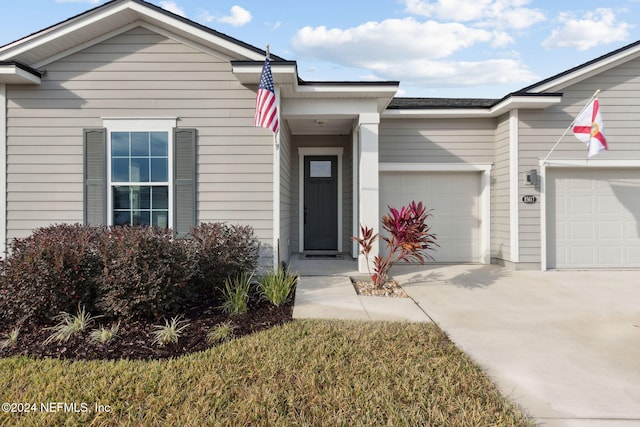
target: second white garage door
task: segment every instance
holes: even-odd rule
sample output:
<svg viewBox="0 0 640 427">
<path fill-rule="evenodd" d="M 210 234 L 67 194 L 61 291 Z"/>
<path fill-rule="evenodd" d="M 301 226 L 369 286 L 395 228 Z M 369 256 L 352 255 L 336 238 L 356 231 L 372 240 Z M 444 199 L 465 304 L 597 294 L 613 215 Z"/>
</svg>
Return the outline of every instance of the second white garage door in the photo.
<svg viewBox="0 0 640 427">
<path fill-rule="evenodd" d="M 481 174 L 474 172 L 385 172 L 380 174 L 380 216 L 388 212 L 388 206 L 399 208 L 413 200 L 417 202 L 422 201 L 428 209 L 433 209 L 433 216 L 428 223 L 432 226 L 432 232 L 437 235 L 440 248 L 431 253 L 437 262 L 449 263 L 462 262 L 481 262 L 480 239 L 481 232 L 480 205 Z"/>
<path fill-rule="evenodd" d="M 555 168 L 547 171 L 547 268 L 640 268 L 640 169 L 607 169 Z"/>
</svg>

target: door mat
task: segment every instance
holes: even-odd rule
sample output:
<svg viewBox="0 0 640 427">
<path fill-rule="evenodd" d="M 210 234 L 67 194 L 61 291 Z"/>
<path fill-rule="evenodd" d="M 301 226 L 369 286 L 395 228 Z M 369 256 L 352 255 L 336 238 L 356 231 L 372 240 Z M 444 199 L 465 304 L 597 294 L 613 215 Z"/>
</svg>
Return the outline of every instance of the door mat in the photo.
<svg viewBox="0 0 640 427">
<path fill-rule="evenodd" d="M 340 254 L 301 254 L 300 259 L 327 259 L 336 260 L 343 259 L 343 256 Z"/>
</svg>

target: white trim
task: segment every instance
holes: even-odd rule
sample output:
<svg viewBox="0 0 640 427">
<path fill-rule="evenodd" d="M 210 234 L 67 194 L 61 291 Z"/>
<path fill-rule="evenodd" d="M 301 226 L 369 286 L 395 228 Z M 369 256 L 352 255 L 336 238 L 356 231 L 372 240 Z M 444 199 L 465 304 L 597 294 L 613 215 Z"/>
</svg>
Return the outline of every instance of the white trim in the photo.
<svg viewBox="0 0 640 427">
<path fill-rule="evenodd" d="M 352 134 L 352 236 L 359 236 L 359 204 L 360 200 L 359 189 L 359 169 L 360 159 L 359 136 L 359 130 L 355 129 Z M 352 242 L 352 257 L 357 259 L 359 252 L 359 245 L 354 239 Z"/>
<path fill-rule="evenodd" d="M 278 119 L 280 124 L 278 132 L 273 135 L 273 243 L 273 256 L 272 265 L 276 270 L 280 267 L 278 262 L 281 258 L 279 241 L 281 232 L 280 218 L 281 214 L 280 204 L 281 200 L 281 175 L 280 166 L 281 162 L 280 155 L 280 135 L 283 125 L 280 115 L 280 103 L 281 95 L 279 87 L 275 87 Z"/>
<path fill-rule="evenodd" d="M 546 212 L 546 178 L 547 168 L 580 168 L 584 169 L 593 168 L 613 168 L 617 169 L 634 168 L 640 168 L 640 160 L 635 160 L 555 160 L 539 161 L 540 171 L 539 176 L 541 181 L 540 190 L 540 236 L 541 270 L 544 271 L 548 270 L 547 264 L 548 224 Z"/>
<path fill-rule="evenodd" d="M 338 214 L 338 246 L 337 248 L 338 252 L 342 252 L 342 234 L 343 228 L 342 221 L 343 211 L 342 207 L 343 193 L 342 162 L 342 158 L 344 149 L 341 147 L 303 147 L 298 148 L 299 162 L 298 170 L 299 184 L 299 209 L 298 213 L 299 221 L 299 251 L 302 252 L 305 250 L 304 245 L 304 156 L 337 156 L 338 160 Z"/>
<path fill-rule="evenodd" d="M 487 172 L 491 170 L 494 165 L 490 163 L 484 164 L 470 164 L 454 163 L 450 164 L 442 163 L 379 163 L 379 172 L 403 172 L 401 171 L 414 172 L 426 171 L 431 172 L 452 172 L 456 171 L 465 172 L 469 172 L 478 171 Z"/>
<path fill-rule="evenodd" d="M 481 217 L 480 242 L 480 261 L 484 264 L 490 264 L 491 259 L 491 176 L 492 164 L 435 164 L 417 163 L 413 164 L 407 163 L 381 163 L 379 166 L 379 172 L 473 172 L 481 172 L 479 209 Z"/>
<path fill-rule="evenodd" d="M 134 22 L 102 35 L 63 51 L 59 52 L 52 56 L 44 59 L 34 64 L 33 63 L 33 68 L 38 69 L 71 55 L 79 52 L 121 34 L 131 30 L 139 26 L 139 22 Z"/>
<path fill-rule="evenodd" d="M 252 60 L 260 60 L 264 58 L 263 54 L 244 47 L 233 41 L 225 39 L 216 35 L 201 29 L 190 23 L 181 21 L 168 16 L 163 13 L 150 9 L 148 6 L 137 3 L 131 3 L 131 8 L 137 11 L 141 15 L 145 15 L 160 22 L 167 24 L 179 31 L 183 31 L 185 34 L 189 34 L 207 42 L 212 43 L 218 47 L 248 58 Z"/>
<path fill-rule="evenodd" d="M 615 55 L 606 57 L 585 67 L 580 67 L 576 70 L 570 73 L 562 75 L 543 84 L 538 85 L 529 91 L 532 93 L 541 93 L 550 90 L 560 90 L 584 80 L 592 76 L 613 68 L 619 65 L 635 59 L 640 55 L 640 44 L 630 49 L 625 49 Z"/>
<path fill-rule="evenodd" d="M 150 31 L 178 42 L 208 55 L 227 61 L 234 59 L 230 57 L 193 41 L 180 36 L 165 29 L 141 20 L 138 20 L 100 36 L 44 59 L 33 65 L 33 68 L 38 69 L 56 61 L 81 51 L 139 27 L 144 28 Z"/>
<path fill-rule="evenodd" d="M 201 29 L 194 25 L 171 17 L 142 4 L 131 2 L 126 2 L 79 15 L 75 18 L 34 34 L 24 39 L 7 46 L 0 50 L 0 61 L 9 58 L 14 58 L 31 50 L 50 43 L 55 44 L 56 40 L 95 25 L 99 25 L 102 21 L 107 20 L 119 19 L 128 21 L 132 12 L 137 13 L 140 19 L 132 24 L 128 22 L 124 27 L 130 29 L 136 26 L 140 26 L 142 20 L 165 24 L 172 29 L 164 31 L 175 31 L 194 36 L 204 44 L 210 43 L 219 48 L 234 53 L 251 60 L 260 60 L 264 56 L 260 53 L 242 46 L 234 41 L 223 38 Z M 104 40 L 109 35 L 103 35 L 80 44 L 92 45 L 97 40 Z M 57 57 L 62 52 L 50 58 L 46 58 L 38 62 L 50 63 L 52 58 Z M 108 33 L 112 36 L 121 32 L 122 26 L 113 32 Z M 64 51 L 68 54 L 76 48 Z"/>
<path fill-rule="evenodd" d="M 173 227 L 174 214 L 173 203 L 174 198 L 173 189 L 173 164 L 174 160 L 173 155 L 173 130 L 177 125 L 177 118 L 157 118 L 148 117 L 144 118 L 103 118 L 103 125 L 107 131 L 107 225 L 113 225 L 112 190 L 113 184 L 111 180 L 111 136 L 112 132 L 133 132 L 137 131 L 154 132 L 168 132 L 168 205 L 169 206 L 167 224 L 169 228 Z M 117 183 L 121 185 L 141 185 L 137 182 L 131 182 L 129 183 Z M 147 185 L 163 185 L 160 183 L 150 183 Z"/>
<path fill-rule="evenodd" d="M 548 160 L 544 163 L 541 159 L 539 162 L 539 166 L 552 167 L 565 167 L 588 168 L 631 168 L 640 167 L 640 160 L 628 159 L 622 160 Z"/>
<path fill-rule="evenodd" d="M 6 257 L 7 243 L 7 142 L 7 106 L 6 85 L 0 83 L 0 194 L 0 256 Z"/>
<path fill-rule="evenodd" d="M 540 258 L 541 271 L 547 271 L 547 231 L 546 198 L 546 165 L 541 160 L 540 165 L 539 179 L 540 181 L 540 239 L 541 245 L 540 249 L 541 259 Z"/>
<path fill-rule="evenodd" d="M 387 109 L 382 113 L 382 117 L 386 119 L 411 118 L 456 118 L 460 117 L 471 118 L 487 118 L 498 117 L 515 109 L 543 109 L 562 103 L 562 95 L 534 95 L 532 96 L 510 96 L 497 104 L 489 108 L 475 107 L 477 108 L 425 108 Z"/>
<path fill-rule="evenodd" d="M 77 17 L 69 22 L 65 22 L 27 37 L 27 38 L 16 42 L 14 47 L 10 44 L 0 55 L 0 60 L 4 60 L 9 57 L 15 57 L 39 47 L 50 43 L 55 44 L 55 40 L 59 38 L 70 34 L 83 28 L 91 26 L 119 12 L 128 8 L 128 3 L 117 5 L 107 9 L 99 10 L 89 14 L 86 13 Z"/>
<path fill-rule="evenodd" d="M 510 211 L 510 251 L 511 249 L 510 262 L 517 263 L 520 261 L 519 230 L 519 188 L 520 184 L 519 179 L 519 110 L 511 110 L 509 120 L 509 201 Z"/>
<path fill-rule="evenodd" d="M 119 131 L 138 131 L 142 130 L 147 131 L 162 131 L 175 128 L 177 125 L 178 117 L 104 117 L 102 119 L 104 128 L 113 128 Z"/>
<path fill-rule="evenodd" d="M 2 64 L 4 65 L 0 65 L 0 82 L 3 84 L 41 84 L 41 79 L 40 77 L 22 69 L 14 64 L 6 65 Z"/>
</svg>

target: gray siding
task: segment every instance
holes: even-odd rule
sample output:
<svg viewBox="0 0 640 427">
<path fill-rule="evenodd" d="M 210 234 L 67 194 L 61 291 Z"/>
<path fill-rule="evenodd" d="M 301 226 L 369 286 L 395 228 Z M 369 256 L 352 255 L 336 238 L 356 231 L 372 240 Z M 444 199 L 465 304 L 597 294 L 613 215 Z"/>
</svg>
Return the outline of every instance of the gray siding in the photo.
<svg viewBox="0 0 640 427">
<path fill-rule="evenodd" d="M 492 171 L 491 188 L 491 257 L 503 261 L 511 261 L 510 226 L 510 145 L 509 136 L 510 132 L 509 121 L 509 114 L 499 117 L 495 137 L 495 164 Z"/>
<path fill-rule="evenodd" d="M 495 126 L 497 126 L 494 119 L 386 119 L 381 121 L 380 130 L 380 162 L 410 163 L 493 163 Z"/>
<path fill-rule="evenodd" d="M 521 111 L 520 115 L 519 146 L 520 150 L 519 171 L 522 175 L 528 169 L 538 168 L 538 161 L 546 156 L 563 132 L 571 123 L 597 89 L 601 89 L 599 96 L 604 124 L 610 151 L 596 155 L 592 160 L 640 160 L 640 73 L 640 58 L 561 90 L 564 94 L 562 104 L 543 111 Z M 540 204 L 520 206 L 520 250 L 521 262 L 539 264 L 541 255 L 540 240 Z M 586 159 L 586 146 L 569 132 L 552 155 L 550 160 Z M 539 194 L 539 190 L 526 185 L 520 180 L 520 193 Z"/>
<path fill-rule="evenodd" d="M 47 72 L 40 87 L 8 87 L 8 237 L 25 236 L 35 227 L 62 222 L 82 222 L 82 128 L 102 126 L 102 117 L 179 117 L 178 126 L 198 129 L 197 220 L 202 222 L 223 221 L 252 225 L 266 248 L 272 245 L 273 224 L 273 136 L 269 130 L 252 127 L 256 93 L 242 86 L 233 75 L 228 62 L 142 28 L 136 28 L 43 67 Z"/>
</svg>

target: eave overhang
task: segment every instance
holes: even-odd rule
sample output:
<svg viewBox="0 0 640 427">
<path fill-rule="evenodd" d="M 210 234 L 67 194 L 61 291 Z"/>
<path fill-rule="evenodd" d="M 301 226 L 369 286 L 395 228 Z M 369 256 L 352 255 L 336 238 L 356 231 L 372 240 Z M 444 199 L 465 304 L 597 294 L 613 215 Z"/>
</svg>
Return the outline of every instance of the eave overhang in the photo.
<svg viewBox="0 0 640 427">
<path fill-rule="evenodd" d="M 275 85 L 279 87 L 282 99 L 364 99 L 376 99 L 379 113 L 385 110 L 397 92 L 399 85 L 399 81 L 304 81 L 298 76 L 297 61 L 274 61 L 270 62 L 272 75 Z M 232 71 L 240 83 L 248 87 L 257 88 L 260 78 L 264 61 L 231 61 Z"/>
<path fill-rule="evenodd" d="M 526 93 L 515 93 L 507 96 L 489 107 L 479 108 L 449 108 L 445 107 L 429 108 L 399 108 L 387 109 L 382 115 L 383 118 L 395 119 L 402 118 L 492 118 L 500 116 L 512 110 L 531 109 L 544 109 L 562 103 L 562 94 L 558 93 L 532 94 Z"/>
<path fill-rule="evenodd" d="M 0 62 L 0 84 L 10 84 L 14 85 L 33 84 L 40 84 L 42 75 L 40 72 L 29 67 L 14 61 L 9 61 L 7 62 Z"/>
</svg>

